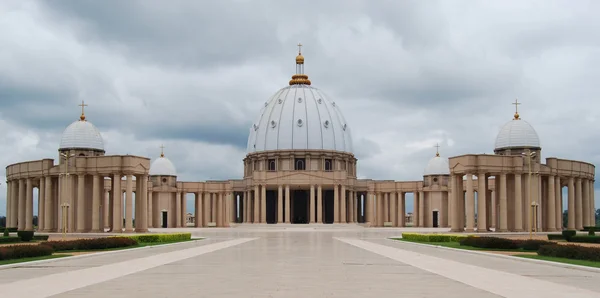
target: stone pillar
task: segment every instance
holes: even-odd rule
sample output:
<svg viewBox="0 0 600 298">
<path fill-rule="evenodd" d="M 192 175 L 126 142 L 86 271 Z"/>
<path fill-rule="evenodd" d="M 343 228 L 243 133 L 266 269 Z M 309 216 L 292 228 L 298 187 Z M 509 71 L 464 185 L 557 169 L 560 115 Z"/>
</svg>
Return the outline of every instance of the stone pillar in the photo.
<svg viewBox="0 0 600 298">
<path fill-rule="evenodd" d="M 186 192 L 182 192 L 181 195 L 181 223 L 182 227 L 187 227 L 187 194 Z"/>
<path fill-rule="evenodd" d="M 216 203 L 217 209 L 217 214 L 216 218 L 217 226 L 219 227 L 223 227 L 223 221 L 224 223 L 223 214 L 224 210 L 223 205 L 224 201 L 223 198 L 223 194 L 221 191 L 214 195 L 216 195 L 216 199 L 217 205 Z"/>
<path fill-rule="evenodd" d="M 397 214 L 396 207 L 396 202 L 397 200 L 396 193 L 395 191 L 389 194 L 388 193 L 389 203 L 389 220 L 392 224 L 392 227 L 397 227 L 397 223 L 396 214 Z"/>
<path fill-rule="evenodd" d="M 53 207 L 52 197 L 53 199 L 52 192 L 52 179 L 50 176 L 46 176 L 44 185 L 45 190 L 44 195 L 45 195 L 44 204 L 45 204 L 44 209 L 44 229 L 43 231 L 47 232 L 51 232 L 53 229 L 53 210 L 52 205 Z"/>
<path fill-rule="evenodd" d="M 39 179 L 38 198 L 38 231 L 43 231 L 44 229 L 45 223 L 44 225 L 45 216 L 44 212 L 45 208 L 45 179 L 46 178 L 42 177 Z M 8 203 L 8 196 L 7 198 L 7 205 Z"/>
<path fill-rule="evenodd" d="M 487 194 L 487 179 L 485 173 L 479 173 L 478 178 L 478 189 L 477 212 L 477 232 L 487 232 L 487 198 L 486 200 Z"/>
<path fill-rule="evenodd" d="M 100 187 L 100 177 L 97 175 L 93 175 L 92 188 L 93 193 L 92 194 L 92 223 L 91 232 L 97 233 L 101 232 L 100 227 L 100 196 L 101 192 Z"/>
<path fill-rule="evenodd" d="M 13 227 L 11 226 L 12 220 L 12 211 L 11 207 L 12 203 L 12 190 L 13 182 L 11 181 L 7 181 L 7 185 L 6 206 L 6 227 Z"/>
<path fill-rule="evenodd" d="M 573 177 L 569 177 L 568 180 L 568 221 L 567 225 L 569 230 L 575 230 L 576 228 L 576 224 L 575 215 L 576 217 L 575 208 L 575 181 Z"/>
<path fill-rule="evenodd" d="M 347 223 L 346 216 L 347 213 L 346 208 L 346 189 L 344 185 L 341 185 L 341 190 L 339 198 L 340 202 L 340 222 L 343 223 Z"/>
<path fill-rule="evenodd" d="M 575 217 L 576 229 L 578 230 L 582 230 L 583 228 L 583 217 L 582 190 L 582 182 L 581 178 L 577 178 L 575 182 L 576 182 L 575 187 Z"/>
<path fill-rule="evenodd" d="M 376 207 L 376 225 L 379 227 L 383 226 L 383 220 L 384 222 L 383 215 L 383 209 L 384 203 L 383 205 L 384 198 L 384 194 L 380 193 L 382 192 L 377 192 L 375 201 Z"/>
<path fill-rule="evenodd" d="M 474 220 L 475 206 L 474 197 L 473 178 L 471 173 L 466 173 L 466 188 L 467 186 L 466 195 L 466 232 L 474 232 Z"/>
<path fill-rule="evenodd" d="M 422 227 L 426 227 L 428 226 L 427 221 L 427 217 L 428 219 L 427 213 L 430 211 L 426 208 L 426 204 L 425 195 L 423 191 L 419 191 L 419 207 L 420 223 Z"/>
<path fill-rule="evenodd" d="M 349 196 L 347 202 L 348 200 L 347 211 L 347 222 L 349 223 L 353 223 L 354 221 L 354 210 L 355 210 L 354 206 L 354 202 L 353 191 L 348 191 Z"/>
<path fill-rule="evenodd" d="M 338 185 L 334 185 L 334 223 L 339 223 L 340 219 L 339 218 L 339 187 Z"/>
<path fill-rule="evenodd" d="M 19 180 L 12 180 L 11 183 L 11 199 L 12 197 L 11 204 L 10 228 L 11 227 L 18 227 L 19 209 Z"/>
<path fill-rule="evenodd" d="M 243 209 L 244 210 L 243 215 L 243 223 L 250 223 L 250 211 L 249 213 L 250 207 L 250 203 L 251 205 L 250 199 L 249 197 L 250 193 L 247 189 L 244 194 Z"/>
<path fill-rule="evenodd" d="M 138 190 L 139 198 L 135 197 L 140 203 L 136 205 L 139 206 L 140 210 L 139 214 L 140 218 L 136 220 L 136 232 L 148 232 L 148 221 L 149 223 L 148 208 L 149 202 L 148 195 L 148 176 L 144 175 L 140 175 L 135 179 L 141 180 L 139 184 L 141 189 Z"/>
<path fill-rule="evenodd" d="M 103 189 L 103 199 L 102 197 L 104 207 L 103 210 L 104 210 L 103 214 L 104 218 L 104 228 L 110 228 L 110 226 L 112 222 L 112 220 L 110 220 L 109 215 L 111 209 L 109 208 L 110 204 L 110 200 L 109 190 L 107 189 Z M 101 182 L 101 187 L 104 187 L 104 181 Z"/>
<path fill-rule="evenodd" d="M 289 223 L 291 222 L 290 219 L 291 212 L 290 207 L 290 190 L 289 185 L 286 185 L 285 188 L 285 223 Z"/>
<path fill-rule="evenodd" d="M 317 223 L 323 223 L 323 215 L 322 196 L 322 186 L 319 184 L 317 187 Z"/>
<path fill-rule="evenodd" d="M 222 196 L 224 200 L 224 204 L 223 225 L 225 227 L 229 227 L 232 217 L 231 209 L 232 201 L 232 196 L 230 192 L 228 192 L 223 195 Z"/>
<path fill-rule="evenodd" d="M 266 223 L 266 185 L 262 185 L 261 188 L 261 223 Z"/>
<path fill-rule="evenodd" d="M 75 219 L 76 217 L 76 232 L 79 233 L 85 232 L 85 177 L 82 173 L 76 176 L 78 177 L 77 184 L 77 201 L 76 208 L 77 206 L 76 214 Z"/>
<path fill-rule="evenodd" d="M 420 207 L 419 193 L 418 191 L 414 191 L 413 194 L 413 202 L 414 200 L 413 209 L 413 227 L 419 227 L 421 226 L 420 219 L 420 211 L 421 205 Z"/>
<path fill-rule="evenodd" d="M 383 215 L 383 223 L 391 221 L 390 220 L 390 204 L 389 199 L 390 199 L 388 191 L 382 194 L 383 204 L 383 209 L 382 207 Z"/>
<path fill-rule="evenodd" d="M 153 191 L 149 186 L 148 188 L 147 195 L 147 199 L 148 211 L 146 217 L 147 215 L 148 227 L 150 228 L 154 228 L 154 212 L 153 195 Z M 196 210 L 201 210 L 201 206 L 196 205 Z M 198 217 L 199 216 L 195 217 L 198 218 Z"/>
<path fill-rule="evenodd" d="M 253 220 L 254 218 L 254 223 L 260 223 L 260 192 L 259 185 L 256 185 L 255 188 L 253 195 L 254 205 L 254 213 Z"/>
<path fill-rule="evenodd" d="M 548 176 L 547 190 L 548 198 L 547 202 L 548 204 L 548 217 L 547 221 L 548 231 L 556 231 L 556 225 L 555 221 L 556 209 L 558 206 L 556 205 L 555 184 L 554 186 L 555 178 L 552 176 Z"/>
<path fill-rule="evenodd" d="M 181 227 L 181 192 L 177 191 L 175 197 L 176 195 L 175 202 L 175 208 L 174 212 L 175 220 L 175 227 Z M 214 222 L 214 217 L 213 220 Z"/>
<path fill-rule="evenodd" d="M 121 174 L 115 174 L 113 178 L 113 186 L 112 190 L 113 202 L 113 227 L 112 232 L 121 233 L 123 225 L 122 199 L 121 182 Z"/>
<path fill-rule="evenodd" d="M 595 223 L 591 225 L 590 217 L 591 213 L 589 211 L 590 204 L 589 199 L 589 192 L 590 194 L 589 185 L 587 179 L 582 179 L 582 204 L 583 226 L 595 226 Z"/>
<path fill-rule="evenodd" d="M 498 195 L 499 205 L 499 227 L 498 232 L 504 232 L 508 231 L 508 212 L 507 189 L 507 178 L 506 173 L 501 173 L 498 177 L 500 178 L 499 185 L 495 185 L 498 187 L 498 191 L 495 193 Z"/>
<path fill-rule="evenodd" d="M 514 198 L 514 228 L 516 232 L 523 232 L 523 213 L 522 190 L 523 192 L 522 183 L 522 177 L 520 173 L 516 173 L 515 176 Z"/>
<path fill-rule="evenodd" d="M 211 201 L 211 197 L 210 193 L 206 192 L 203 192 L 202 195 L 203 197 L 202 201 L 203 205 L 202 207 L 204 216 L 203 217 L 203 224 L 206 228 L 207 227 L 209 222 L 211 222 L 210 219 L 211 212 L 210 207 Z"/>
<path fill-rule="evenodd" d="M 26 212 L 25 217 L 25 231 L 33 231 L 33 183 L 32 178 L 27 178 L 26 181 L 26 199 L 25 208 Z"/>
<path fill-rule="evenodd" d="M 284 186 L 280 185 L 278 187 L 278 192 L 277 211 L 277 223 L 283 223 L 283 187 Z"/>
<path fill-rule="evenodd" d="M 554 190 L 555 198 L 554 196 L 555 202 L 555 216 L 554 214 L 555 220 L 555 230 L 558 231 L 562 231 L 562 215 L 563 211 L 562 200 L 562 190 L 561 181 L 559 176 L 555 176 L 557 177 L 554 177 L 555 183 L 554 181 L 555 192 Z"/>
<path fill-rule="evenodd" d="M 315 223 L 316 219 L 315 218 L 315 190 L 314 185 L 311 184 L 310 189 L 310 201 L 309 205 L 310 211 L 310 223 Z"/>
<path fill-rule="evenodd" d="M 133 182 L 131 174 L 127 174 L 126 177 L 125 208 L 125 232 L 129 233 L 133 232 L 133 223 L 132 219 L 133 215 Z M 136 202 L 141 195 L 138 188 L 136 195 Z M 137 217 L 136 220 L 140 220 Z"/>
<path fill-rule="evenodd" d="M 594 180 L 590 181 L 591 187 L 590 185 L 591 191 L 590 198 L 591 206 L 591 210 L 590 210 L 592 213 L 593 222 L 595 225 L 596 219 L 595 219 L 596 217 L 595 200 L 594 181 L 592 181 Z"/>
<path fill-rule="evenodd" d="M 366 212 L 365 217 L 366 215 L 366 222 L 369 223 L 369 226 L 375 226 L 374 217 L 374 193 L 370 192 L 368 192 L 365 198 L 365 202 Z"/>
<path fill-rule="evenodd" d="M 19 200 L 18 207 L 18 229 L 19 231 L 23 231 L 27 228 L 25 228 L 26 218 L 26 190 L 25 179 L 19 179 L 19 189 L 18 202 Z"/>
<path fill-rule="evenodd" d="M 405 215 L 406 214 L 405 207 L 405 192 L 401 192 L 399 193 L 398 204 L 397 213 L 398 227 L 405 227 L 405 220 L 406 222 Z"/>
<path fill-rule="evenodd" d="M 200 192 L 196 192 L 195 195 L 195 227 L 204 227 L 203 222 L 203 214 L 202 193 Z"/>
</svg>

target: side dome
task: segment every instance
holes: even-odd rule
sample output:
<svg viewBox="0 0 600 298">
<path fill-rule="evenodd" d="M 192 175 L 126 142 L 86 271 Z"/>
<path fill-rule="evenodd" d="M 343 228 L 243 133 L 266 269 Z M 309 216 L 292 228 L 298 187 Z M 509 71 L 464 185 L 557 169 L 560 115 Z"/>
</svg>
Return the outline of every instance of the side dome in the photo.
<svg viewBox="0 0 600 298">
<path fill-rule="evenodd" d="M 152 162 L 149 172 L 150 177 L 151 176 L 177 176 L 176 168 L 175 167 L 171 161 L 163 155 L 162 154 L 159 158 Z"/>
<path fill-rule="evenodd" d="M 514 119 L 505 124 L 500 130 L 496 138 L 495 145 L 495 150 L 498 150 L 514 148 L 522 148 L 541 149 L 540 141 L 537 133 L 533 127 L 527 122 L 521 119 L 516 115 Z"/>
<path fill-rule="evenodd" d="M 449 164 L 447 158 L 443 158 L 438 155 L 437 155 L 431 159 L 430 160 L 427 165 L 425 169 L 423 174 L 424 176 L 435 175 L 449 175 L 450 173 L 449 168 Z"/>
<path fill-rule="evenodd" d="M 83 119 L 74 122 L 65 129 L 62 135 L 60 143 L 59 150 L 72 149 L 87 149 L 103 151 L 104 153 L 104 145 L 102 137 L 98 129 L 91 123 Z"/>
</svg>

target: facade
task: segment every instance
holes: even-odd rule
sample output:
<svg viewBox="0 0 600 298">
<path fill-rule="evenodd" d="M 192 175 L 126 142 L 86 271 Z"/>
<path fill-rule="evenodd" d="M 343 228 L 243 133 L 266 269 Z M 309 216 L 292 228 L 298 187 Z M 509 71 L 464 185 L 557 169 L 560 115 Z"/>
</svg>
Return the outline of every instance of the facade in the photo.
<svg viewBox="0 0 600 298">
<path fill-rule="evenodd" d="M 194 227 L 227 227 L 237 224 L 324 224 L 355 223 L 370 227 L 449 227 L 454 231 L 521 231 L 530 229 L 553 231 L 562 229 L 562 201 L 568 200 L 569 228 L 580 228 L 594 224 L 594 196 L 593 187 L 595 168 L 591 163 L 547 157 L 545 165 L 541 161 L 541 147 L 537 132 L 517 114 L 499 131 L 493 155 L 464 155 L 444 159 L 438 152 L 426 165 L 422 180 L 408 181 L 357 179 L 357 160 L 353 153 L 351 130 L 338 104 L 311 83 L 304 71 L 304 58 L 300 52 L 296 58 L 296 71 L 288 85 L 276 92 L 263 106 L 258 117 L 250 128 L 246 156 L 243 160 L 244 174 L 241 179 L 221 181 L 187 182 L 178 180 L 176 168 L 163 152 L 152 164 L 149 158 L 126 155 L 105 155 L 101 133 L 85 118 L 83 107 L 80 119 L 67 127 L 61 140 L 57 165 L 52 159 L 24 162 L 7 166 L 7 224 L 20 230 L 33 230 L 33 188 L 39 188 L 39 230 L 47 232 L 145 232 L 149 228 Z M 188 193 L 194 193 L 195 214 L 186 211 L 186 198 Z M 414 209 L 412 213 L 406 213 L 406 193 L 413 193 Z M 568 187 L 568 197 L 562 198 L 562 187 Z"/>
</svg>

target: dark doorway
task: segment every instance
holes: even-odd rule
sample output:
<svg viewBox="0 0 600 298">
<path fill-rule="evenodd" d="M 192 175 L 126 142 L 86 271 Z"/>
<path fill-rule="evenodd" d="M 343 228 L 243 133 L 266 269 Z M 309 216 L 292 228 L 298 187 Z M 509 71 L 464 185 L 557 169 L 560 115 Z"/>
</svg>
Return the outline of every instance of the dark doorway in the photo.
<svg viewBox="0 0 600 298">
<path fill-rule="evenodd" d="M 307 208 L 309 202 L 308 197 L 308 191 L 304 190 L 294 190 L 292 196 L 292 223 L 297 224 L 305 224 L 309 223 L 309 213 L 308 215 L 309 208 Z"/>
<path fill-rule="evenodd" d="M 268 224 L 273 224 L 277 223 L 277 191 L 267 190 L 266 193 L 266 220 Z"/>
<path fill-rule="evenodd" d="M 168 218 L 167 211 L 162 211 L 162 228 L 167 228 L 167 223 Z"/>
<path fill-rule="evenodd" d="M 334 221 L 334 191 L 332 190 L 327 190 L 323 191 L 323 222 L 326 224 L 332 224 Z"/>
<path fill-rule="evenodd" d="M 433 211 L 433 227 L 436 228 L 439 226 L 438 223 L 438 211 Z"/>
</svg>

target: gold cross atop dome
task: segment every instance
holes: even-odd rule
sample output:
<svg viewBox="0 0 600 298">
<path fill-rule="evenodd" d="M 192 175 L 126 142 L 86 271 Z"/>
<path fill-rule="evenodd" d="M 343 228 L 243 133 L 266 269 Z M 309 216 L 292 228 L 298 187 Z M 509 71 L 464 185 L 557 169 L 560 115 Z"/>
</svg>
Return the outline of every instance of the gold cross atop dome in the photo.
<svg viewBox="0 0 600 298">
<path fill-rule="evenodd" d="M 518 99 L 515 99 L 515 102 L 511 104 L 515 105 L 515 109 L 514 120 L 520 120 L 520 117 L 518 111 L 518 105 L 522 104 L 518 102 Z"/>
<path fill-rule="evenodd" d="M 441 156 L 439 154 L 439 146 L 440 148 L 439 143 L 435 143 L 437 144 L 433 147 L 436 147 L 436 157 L 437 157 Z"/>
<path fill-rule="evenodd" d="M 84 111 L 84 109 L 87 105 L 88 106 L 82 99 L 82 103 L 79 105 L 81 108 L 82 109 L 80 119 L 81 121 L 85 121 L 86 119 Z"/>
<path fill-rule="evenodd" d="M 160 146 L 161 150 L 161 154 L 160 157 L 163 158 L 164 158 L 164 147 L 165 149 L 164 145 L 162 145 Z"/>
<path fill-rule="evenodd" d="M 311 83 L 306 74 L 304 74 L 304 58 L 301 52 L 302 46 L 301 42 L 297 44 L 298 48 L 298 55 L 296 58 L 296 72 L 297 73 L 292 76 L 292 80 L 289 81 L 289 85 L 311 85 Z"/>
<path fill-rule="evenodd" d="M 297 46 L 298 46 L 299 53 L 298 51 L 299 55 L 301 55 L 301 50 L 302 44 L 300 43 L 299 42 Z"/>
</svg>

